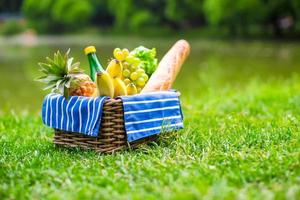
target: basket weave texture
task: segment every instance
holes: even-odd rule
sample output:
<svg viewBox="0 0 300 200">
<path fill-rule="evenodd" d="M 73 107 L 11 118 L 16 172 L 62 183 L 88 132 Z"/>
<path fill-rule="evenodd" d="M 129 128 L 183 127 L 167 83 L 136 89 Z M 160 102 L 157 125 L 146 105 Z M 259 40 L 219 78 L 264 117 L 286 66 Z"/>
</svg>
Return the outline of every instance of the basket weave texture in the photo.
<svg viewBox="0 0 300 200">
<path fill-rule="evenodd" d="M 80 148 L 88 150 L 93 150 L 100 153 L 113 153 L 113 152 L 131 147 L 137 147 L 150 141 L 155 140 L 156 136 L 147 137 L 147 138 L 129 143 L 127 142 L 127 138 L 124 125 L 124 120 L 123 103 L 121 99 L 109 99 L 104 102 L 102 115 L 101 122 L 101 132 L 98 137 L 93 137 L 87 136 L 77 133 L 64 131 L 55 129 L 54 143 L 58 146 L 68 147 L 73 148 Z"/>
</svg>

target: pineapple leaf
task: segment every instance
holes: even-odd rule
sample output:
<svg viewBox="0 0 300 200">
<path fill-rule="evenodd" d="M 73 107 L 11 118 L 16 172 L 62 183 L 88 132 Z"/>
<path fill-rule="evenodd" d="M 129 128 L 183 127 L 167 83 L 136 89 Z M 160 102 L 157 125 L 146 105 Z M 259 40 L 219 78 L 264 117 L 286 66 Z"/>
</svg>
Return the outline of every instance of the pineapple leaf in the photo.
<svg viewBox="0 0 300 200">
<path fill-rule="evenodd" d="M 51 84 L 47 84 L 46 87 L 43 88 L 43 90 L 54 89 L 56 88 L 56 83 L 55 82 Z"/>
<path fill-rule="evenodd" d="M 41 77 L 40 76 L 39 81 L 44 82 L 46 83 L 60 80 L 62 78 L 59 76 L 53 75 L 49 75 L 47 76 Z"/>
<path fill-rule="evenodd" d="M 68 78 L 70 79 L 66 80 L 65 85 L 66 88 L 70 88 L 71 84 L 72 78 Z"/>
<path fill-rule="evenodd" d="M 53 60 L 51 58 L 47 57 L 46 58 L 47 62 L 51 65 L 55 64 Z"/>
<path fill-rule="evenodd" d="M 60 86 L 64 81 L 65 80 L 61 79 L 57 81 L 56 84 L 56 88 L 59 88 Z"/>
<path fill-rule="evenodd" d="M 69 58 L 70 48 L 69 48 L 65 54 L 64 59 L 67 60 Z"/>
<path fill-rule="evenodd" d="M 56 85 L 57 92 L 63 95 L 64 93 L 64 88 L 65 88 L 64 84 L 65 80 L 61 80 L 57 82 Z"/>
<path fill-rule="evenodd" d="M 49 70 L 49 74 L 62 74 L 64 73 L 64 69 L 63 69 L 56 63 L 51 59 L 48 57 L 45 59 L 47 60 L 49 64 L 47 65 L 50 65 Z"/>
<path fill-rule="evenodd" d="M 60 51 L 57 51 L 56 56 L 57 54 L 57 61 L 56 62 L 59 67 L 63 69 L 64 69 L 65 65 L 63 56 L 61 55 Z"/>
<path fill-rule="evenodd" d="M 77 63 L 72 64 L 72 68 L 79 68 L 80 64 L 80 62 L 75 62 Z"/>
<path fill-rule="evenodd" d="M 58 55 L 59 51 L 56 52 L 58 53 L 54 53 L 54 60 L 53 58 L 54 63 L 58 63 Z"/>
<path fill-rule="evenodd" d="M 85 72 L 80 67 L 80 63 L 78 62 L 73 63 L 74 58 L 69 56 L 70 50 L 69 48 L 63 56 L 60 51 L 54 52 L 53 58 L 46 57 L 46 63 L 38 63 L 40 70 L 43 74 L 42 76 L 37 78 L 36 81 L 47 83 L 44 89 L 49 89 L 53 92 L 59 93 L 67 97 L 69 96 L 69 88 L 75 89 L 80 86 L 80 81 L 82 80 L 82 76 L 79 74 Z"/>
<path fill-rule="evenodd" d="M 39 65 L 41 69 L 45 69 L 47 71 L 51 70 L 51 65 L 50 65 L 46 63 L 38 63 L 38 65 Z"/>
<path fill-rule="evenodd" d="M 67 62 L 67 69 L 69 73 L 72 69 L 72 65 L 73 57 L 72 57 L 68 59 Z"/>
</svg>

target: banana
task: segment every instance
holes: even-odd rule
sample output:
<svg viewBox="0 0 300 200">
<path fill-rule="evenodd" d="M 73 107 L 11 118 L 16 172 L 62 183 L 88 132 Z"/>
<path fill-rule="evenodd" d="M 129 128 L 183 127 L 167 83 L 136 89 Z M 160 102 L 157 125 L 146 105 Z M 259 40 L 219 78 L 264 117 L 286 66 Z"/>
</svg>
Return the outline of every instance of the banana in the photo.
<svg viewBox="0 0 300 200">
<path fill-rule="evenodd" d="M 137 90 L 136 86 L 132 83 L 128 84 L 126 87 L 127 95 L 132 95 L 137 94 Z"/>
<path fill-rule="evenodd" d="M 120 96 L 124 96 L 127 95 L 126 87 L 124 83 L 121 79 L 117 77 L 118 78 L 116 78 L 113 80 L 114 84 L 114 97 Z"/>
<path fill-rule="evenodd" d="M 123 70 L 123 67 L 121 62 L 115 59 L 114 59 L 110 61 L 106 70 L 112 78 L 117 78 L 115 77 L 121 78 Z"/>
<path fill-rule="evenodd" d="M 97 83 L 99 96 L 108 96 L 112 98 L 113 98 L 114 94 L 114 85 L 113 80 L 109 74 L 105 71 L 102 71 L 97 73 Z"/>
</svg>

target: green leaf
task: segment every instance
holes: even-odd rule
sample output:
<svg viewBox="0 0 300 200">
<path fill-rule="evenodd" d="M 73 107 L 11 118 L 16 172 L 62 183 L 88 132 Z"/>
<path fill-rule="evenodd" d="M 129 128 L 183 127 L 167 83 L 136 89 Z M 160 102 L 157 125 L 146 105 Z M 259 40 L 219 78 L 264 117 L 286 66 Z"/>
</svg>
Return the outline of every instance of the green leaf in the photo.
<svg viewBox="0 0 300 200">
<path fill-rule="evenodd" d="M 152 73 L 156 70 L 157 65 L 156 50 L 155 48 L 149 49 L 143 46 L 139 46 L 129 53 L 135 57 L 139 58 L 142 62 L 141 63 L 141 67 L 145 70 L 149 77 L 153 74 Z"/>
<path fill-rule="evenodd" d="M 51 83 L 53 84 L 47 84 L 46 87 L 43 88 L 43 90 L 47 90 L 53 88 L 51 89 L 56 88 L 56 83 Z"/>
</svg>

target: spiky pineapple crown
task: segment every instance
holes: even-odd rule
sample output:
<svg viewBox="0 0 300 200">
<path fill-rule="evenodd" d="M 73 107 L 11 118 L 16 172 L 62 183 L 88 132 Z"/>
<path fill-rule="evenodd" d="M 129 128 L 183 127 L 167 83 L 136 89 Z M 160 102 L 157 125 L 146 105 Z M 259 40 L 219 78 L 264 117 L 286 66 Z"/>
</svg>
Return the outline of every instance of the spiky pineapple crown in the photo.
<svg viewBox="0 0 300 200">
<path fill-rule="evenodd" d="M 69 89 L 73 78 L 74 77 L 70 74 L 83 73 L 83 69 L 79 68 L 80 63 L 79 62 L 73 63 L 73 57 L 69 57 L 70 49 L 68 49 L 68 50 L 63 57 L 59 51 L 55 52 L 53 59 L 46 57 L 47 63 L 38 63 L 40 67 L 40 71 L 44 73 L 45 74 L 36 80 L 42 82 L 47 83 L 43 90 L 51 89 L 52 92 L 61 94 L 65 96 L 65 97 L 69 97 L 68 96 Z"/>
</svg>

